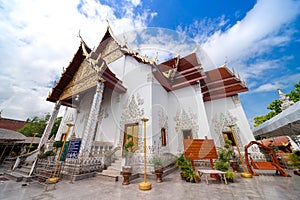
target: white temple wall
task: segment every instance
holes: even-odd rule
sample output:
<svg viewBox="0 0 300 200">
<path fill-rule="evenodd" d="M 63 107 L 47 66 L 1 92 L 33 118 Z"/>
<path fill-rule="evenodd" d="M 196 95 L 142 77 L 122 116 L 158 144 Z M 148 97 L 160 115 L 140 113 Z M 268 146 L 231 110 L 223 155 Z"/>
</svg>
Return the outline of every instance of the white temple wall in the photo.
<svg viewBox="0 0 300 200">
<path fill-rule="evenodd" d="M 67 132 L 67 123 L 71 123 L 75 125 L 70 129 L 70 131 L 68 137 L 69 139 L 74 132 L 77 138 L 82 138 L 85 125 L 86 125 L 91 105 L 93 99 L 94 91 L 93 89 L 81 96 L 80 97 L 80 104 L 78 108 L 78 112 L 76 109 L 68 107 L 66 110 L 59 128 L 55 138 L 55 140 L 59 140 L 61 139 L 61 135 Z"/>
<path fill-rule="evenodd" d="M 117 113 L 117 116 L 116 113 L 112 113 L 112 111 L 111 107 L 115 105 L 115 99 L 112 99 L 112 91 L 111 89 L 106 87 L 104 90 L 104 97 L 102 101 L 99 115 L 98 120 L 98 125 L 95 137 L 95 141 L 109 142 L 113 144 L 115 144 L 117 134 L 119 134 L 118 123 L 120 119 L 120 117 Z"/>
<path fill-rule="evenodd" d="M 59 141 L 61 138 L 62 134 L 67 132 L 67 125 L 65 124 L 70 123 L 75 124 L 75 123 L 77 116 L 77 110 L 73 108 L 67 107 L 65 107 L 65 110 L 64 115 L 62 119 L 61 123 L 55 137 L 55 141 Z M 76 132 L 73 126 L 70 130 L 69 138 L 73 132 Z"/>
<path fill-rule="evenodd" d="M 120 146 L 123 139 L 125 124 L 134 123 L 139 123 L 139 146 L 143 145 L 143 140 L 144 128 L 141 120 L 144 116 L 149 119 L 146 129 L 147 135 L 147 145 L 152 143 L 152 136 L 151 138 L 152 128 L 151 110 L 152 104 L 152 92 L 151 94 L 152 86 L 151 82 L 152 78 L 152 71 L 151 66 L 146 64 L 140 63 L 130 56 L 125 56 L 124 60 L 125 64 L 124 74 L 122 79 L 123 83 L 122 83 L 127 89 L 126 93 L 118 95 L 114 94 L 111 98 L 119 98 L 120 109 L 119 112 L 120 118 L 119 125 L 120 131 L 119 136 L 119 140 Z M 115 113 L 117 109 L 113 108 Z"/>
<path fill-rule="evenodd" d="M 222 132 L 230 132 L 227 121 L 233 119 L 236 125 L 233 128 L 238 143 L 242 143 L 238 146 L 242 147 L 247 144 L 252 140 L 254 140 L 254 137 L 249 125 L 245 114 L 241 104 L 237 95 L 233 97 L 228 97 L 216 100 L 205 102 L 205 106 L 208 120 L 210 125 L 210 129 L 216 145 L 220 146 L 224 145 L 224 141 L 223 137 Z"/>
<path fill-rule="evenodd" d="M 170 130 L 168 124 L 168 94 L 166 90 L 162 87 L 158 81 L 154 78 L 152 85 L 152 135 L 153 145 L 156 149 L 160 148 L 162 152 L 169 152 L 170 144 Z M 165 129 L 166 137 L 166 146 L 162 147 L 162 142 L 161 129 L 163 128 Z"/>
<path fill-rule="evenodd" d="M 206 115 L 202 100 L 196 92 L 194 86 L 189 86 L 191 87 L 187 87 L 173 91 L 168 93 L 168 102 L 169 132 L 170 133 L 169 137 L 171 141 L 170 151 L 176 154 L 183 151 L 183 130 L 191 130 L 192 138 L 203 138 L 206 136 L 211 139 L 208 122 L 206 118 Z"/>
<path fill-rule="evenodd" d="M 109 69 L 114 73 L 115 73 L 116 77 L 120 80 L 123 80 L 124 76 L 125 68 L 125 56 L 122 56 L 122 57 L 116 60 L 109 64 L 108 65 Z"/>
</svg>

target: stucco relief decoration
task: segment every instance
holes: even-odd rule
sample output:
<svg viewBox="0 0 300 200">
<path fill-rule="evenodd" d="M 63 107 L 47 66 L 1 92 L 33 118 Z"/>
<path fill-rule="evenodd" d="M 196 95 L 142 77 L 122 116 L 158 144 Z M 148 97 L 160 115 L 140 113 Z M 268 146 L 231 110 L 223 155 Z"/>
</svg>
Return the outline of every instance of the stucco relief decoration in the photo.
<svg viewBox="0 0 300 200">
<path fill-rule="evenodd" d="M 131 95 L 133 96 L 129 97 L 129 101 L 124 108 L 121 117 L 120 125 L 120 129 L 121 133 L 120 134 L 119 145 L 123 144 L 124 128 L 125 124 L 134 123 L 139 123 L 140 127 L 139 128 L 139 140 L 138 142 L 139 146 L 142 145 L 141 128 L 141 120 L 144 116 L 144 108 L 142 108 L 142 103 L 139 106 L 139 98 L 140 98 L 140 102 L 145 102 L 144 101 L 141 97 L 138 98 L 134 96 L 136 95 Z M 139 96 L 141 95 L 137 95 L 135 96 Z"/>
<path fill-rule="evenodd" d="M 236 141 L 241 150 L 243 147 L 240 136 L 240 130 L 236 122 L 237 122 L 237 118 L 234 116 L 228 111 L 227 112 L 225 116 L 225 114 L 221 112 L 219 115 L 215 115 L 215 116 L 212 121 L 213 123 L 214 130 L 212 134 L 213 134 L 213 138 L 218 138 L 217 140 L 215 139 L 215 144 L 218 146 L 224 146 L 225 144 L 224 138 L 223 136 L 223 132 L 230 132 L 230 130 L 229 126 L 232 126 L 232 129 L 235 135 Z"/>
<path fill-rule="evenodd" d="M 236 96 L 232 96 L 233 102 L 236 104 L 240 104 L 240 100 L 238 96 L 239 95 L 234 95 Z"/>
<path fill-rule="evenodd" d="M 174 117 L 175 125 L 175 130 L 178 136 L 178 152 L 183 152 L 183 135 L 182 131 L 185 130 L 191 130 L 193 138 L 198 138 L 198 136 L 197 134 L 199 130 L 199 126 L 197 122 L 198 120 L 198 115 L 194 113 L 193 113 L 191 109 L 187 112 L 183 109 L 182 110 L 178 110 L 176 116 Z"/>
<path fill-rule="evenodd" d="M 98 124 L 101 124 L 103 119 L 108 118 L 109 114 L 108 114 L 106 106 L 105 108 L 103 107 L 101 107 L 100 112 L 98 118 Z"/>
</svg>

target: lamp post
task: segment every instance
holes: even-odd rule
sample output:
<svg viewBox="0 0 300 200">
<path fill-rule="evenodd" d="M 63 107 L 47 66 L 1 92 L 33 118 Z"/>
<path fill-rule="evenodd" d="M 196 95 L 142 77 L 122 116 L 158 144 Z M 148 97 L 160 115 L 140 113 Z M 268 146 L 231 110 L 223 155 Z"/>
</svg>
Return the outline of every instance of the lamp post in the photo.
<svg viewBox="0 0 300 200">
<path fill-rule="evenodd" d="M 49 178 L 48 181 L 51 182 L 58 182 L 59 178 L 57 177 L 55 177 L 58 167 L 60 160 L 61 157 L 63 152 L 66 141 L 69 133 L 72 126 L 74 126 L 74 124 L 69 123 L 67 124 L 68 128 L 66 134 L 63 140 L 63 145 L 62 145 L 60 153 L 57 159 L 57 162 L 55 166 L 54 171 L 52 175 L 52 178 Z"/>
<path fill-rule="evenodd" d="M 31 149 L 32 145 L 37 134 L 38 133 L 34 133 L 34 137 L 33 135 L 31 142 L 27 151 L 27 153 L 29 153 Z"/>
<path fill-rule="evenodd" d="M 248 173 L 246 170 L 245 164 L 240 152 L 240 151 L 235 135 L 233 129 L 234 124 L 233 123 L 229 123 L 227 126 L 229 127 L 233 137 L 234 141 L 236 145 L 240 160 L 242 164 L 242 167 L 244 172 L 242 173 L 241 174 L 242 177 L 247 178 L 252 178 L 252 174 Z"/>
<path fill-rule="evenodd" d="M 144 181 L 139 184 L 139 189 L 142 190 L 150 190 L 151 188 L 151 183 L 149 182 L 147 182 L 146 177 L 146 122 L 150 119 L 144 118 L 142 119 L 144 126 Z"/>
</svg>

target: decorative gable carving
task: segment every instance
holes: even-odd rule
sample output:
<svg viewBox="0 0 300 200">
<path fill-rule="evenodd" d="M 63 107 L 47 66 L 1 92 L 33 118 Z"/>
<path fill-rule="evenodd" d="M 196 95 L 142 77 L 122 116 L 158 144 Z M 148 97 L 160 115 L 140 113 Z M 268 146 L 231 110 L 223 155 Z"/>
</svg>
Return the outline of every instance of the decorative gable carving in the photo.
<svg viewBox="0 0 300 200">
<path fill-rule="evenodd" d="M 79 68 L 73 77 L 73 78 L 64 90 L 59 99 L 62 100 L 63 100 L 81 92 L 96 86 L 99 78 L 95 70 L 88 64 L 86 60 L 84 60 Z"/>
<path fill-rule="evenodd" d="M 123 54 L 120 50 L 120 48 L 118 44 L 116 43 L 114 39 L 110 39 L 110 40 L 107 44 L 105 48 L 102 52 L 102 57 L 105 61 L 108 64 L 118 59 L 123 56 Z"/>
</svg>

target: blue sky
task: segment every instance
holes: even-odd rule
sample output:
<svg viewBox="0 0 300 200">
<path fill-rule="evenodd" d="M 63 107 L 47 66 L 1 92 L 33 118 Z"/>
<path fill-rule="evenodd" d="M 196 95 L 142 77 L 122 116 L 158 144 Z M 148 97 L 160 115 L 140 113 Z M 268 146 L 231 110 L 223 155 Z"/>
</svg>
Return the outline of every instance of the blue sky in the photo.
<svg viewBox="0 0 300 200">
<path fill-rule="evenodd" d="M 0 91 L 0 107 L 3 111 L 2 115 L 9 118 L 24 119 L 47 112 L 51 112 L 53 104 L 45 101 L 53 81 L 58 78 L 73 56 L 79 44 L 78 29 L 87 43 L 92 47 L 97 45 L 105 31 L 106 23 L 105 19 L 108 18 L 115 34 L 120 34 L 130 30 L 145 27 L 161 27 L 185 34 L 195 40 L 199 45 L 210 57 L 215 66 L 203 66 L 207 69 L 219 66 L 227 60 L 229 69 L 233 67 L 247 83 L 250 92 L 239 95 L 250 123 L 254 116 L 265 114 L 269 111 L 265 108 L 273 100 L 279 98 L 276 89 L 280 87 L 286 93 L 293 89 L 293 85 L 300 81 L 300 32 L 300 2 L 291 0 L 269 0 L 249 1 L 230 0 L 190 1 L 170 0 L 162 1 L 156 0 L 144 1 L 140 0 L 122 1 L 113 0 L 51 1 L 46 0 L 41 2 L 33 1 L 0 1 L 0 64 L 1 68 L 0 77 L 1 84 Z"/>
</svg>

